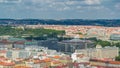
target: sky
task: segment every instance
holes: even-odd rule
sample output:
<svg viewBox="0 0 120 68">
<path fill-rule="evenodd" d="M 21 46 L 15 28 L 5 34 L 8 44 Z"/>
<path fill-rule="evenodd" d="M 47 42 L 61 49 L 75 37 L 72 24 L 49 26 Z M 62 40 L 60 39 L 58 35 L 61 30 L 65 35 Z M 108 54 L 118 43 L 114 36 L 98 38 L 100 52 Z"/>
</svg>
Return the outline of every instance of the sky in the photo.
<svg viewBox="0 0 120 68">
<path fill-rule="evenodd" d="M 120 19 L 120 0 L 0 0 L 0 18 L 4 18 L 21 19 L 30 19 L 28 18 L 33 19 Z"/>
</svg>

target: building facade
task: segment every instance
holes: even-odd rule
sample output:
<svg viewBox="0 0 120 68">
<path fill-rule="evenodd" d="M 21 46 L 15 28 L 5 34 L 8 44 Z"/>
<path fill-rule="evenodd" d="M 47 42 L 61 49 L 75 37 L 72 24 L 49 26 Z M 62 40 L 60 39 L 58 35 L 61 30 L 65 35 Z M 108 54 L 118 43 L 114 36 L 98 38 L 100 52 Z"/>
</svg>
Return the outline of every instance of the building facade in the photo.
<svg viewBox="0 0 120 68">
<path fill-rule="evenodd" d="M 84 49 L 80 49 L 75 51 L 75 53 L 82 53 L 86 56 L 90 57 L 91 58 L 101 58 L 99 59 L 106 58 L 115 59 L 115 57 L 119 55 L 119 48 L 117 47 L 104 47 L 103 49 L 101 45 L 97 45 L 96 48 Z"/>
</svg>

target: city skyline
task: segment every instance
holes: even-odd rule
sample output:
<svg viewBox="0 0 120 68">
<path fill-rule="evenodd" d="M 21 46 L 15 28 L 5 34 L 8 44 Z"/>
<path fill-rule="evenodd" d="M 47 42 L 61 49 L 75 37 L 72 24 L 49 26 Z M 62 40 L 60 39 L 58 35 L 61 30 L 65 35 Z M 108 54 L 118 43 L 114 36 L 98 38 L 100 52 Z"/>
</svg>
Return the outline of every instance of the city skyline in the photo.
<svg viewBox="0 0 120 68">
<path fill-rule="evenodd" d="M 22 19 L 26 18 L 41 19 L 120 19 L 120 13 L 119 15 L 120 7 L 120 1 L 118 0 L 0 0 L 0 18 L 7 18 Z"/>
</svg>

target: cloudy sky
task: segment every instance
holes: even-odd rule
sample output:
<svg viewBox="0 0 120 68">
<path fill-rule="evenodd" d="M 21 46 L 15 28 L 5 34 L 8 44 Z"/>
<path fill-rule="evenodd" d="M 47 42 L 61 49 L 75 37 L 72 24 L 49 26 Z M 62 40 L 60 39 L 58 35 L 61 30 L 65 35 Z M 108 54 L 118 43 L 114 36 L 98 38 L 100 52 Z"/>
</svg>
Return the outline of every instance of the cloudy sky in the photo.
<svg viewBox="0 0 120 68">
<path fill-rule="evenodd" d="M 13 18 L 17 19 L 26 18 L 43 19 L 77 19 L 75 18 L 80 19 L 120 19 L 120 0 L 0 0 L 0 18 Z"/>
</svg>

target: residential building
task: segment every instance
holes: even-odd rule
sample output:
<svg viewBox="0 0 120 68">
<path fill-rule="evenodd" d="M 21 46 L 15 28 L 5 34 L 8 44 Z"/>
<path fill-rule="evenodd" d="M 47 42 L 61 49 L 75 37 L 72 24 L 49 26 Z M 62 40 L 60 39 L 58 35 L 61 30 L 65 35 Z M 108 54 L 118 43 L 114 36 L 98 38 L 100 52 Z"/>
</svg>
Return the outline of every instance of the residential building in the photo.
<svg viewBox="0 0 120 68">
<path fill-rule="evenodd" d="M 21 50 L 8 50 L 6 54 L 6 57 L 12 59 L 21 58 L 26 59 L 24 58 L 29 58 L 30 54 L 30 52 L 29 51 Z"/>
<path fill-rule="evenodd" d="M 111 34 L 110 36 L 110 40 L 115 40 L 113 41 L 117 40 L 115 41 L 120 40 L 120 34 Z"/>
</svg>

